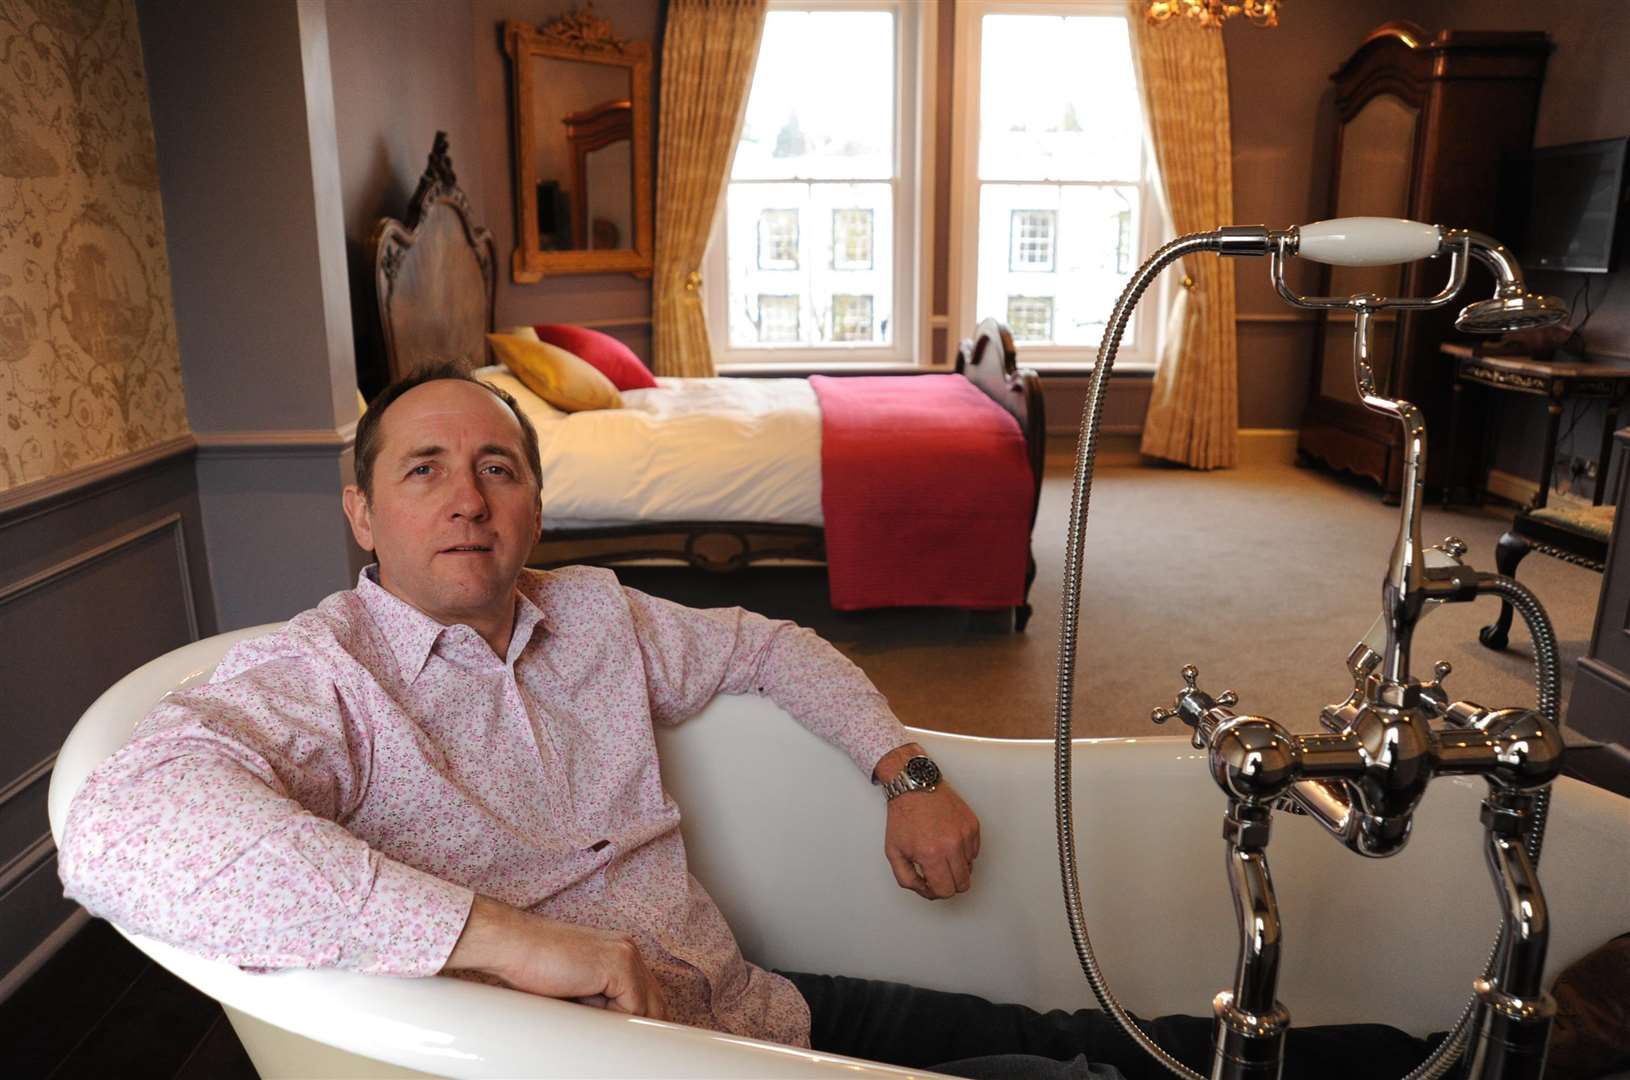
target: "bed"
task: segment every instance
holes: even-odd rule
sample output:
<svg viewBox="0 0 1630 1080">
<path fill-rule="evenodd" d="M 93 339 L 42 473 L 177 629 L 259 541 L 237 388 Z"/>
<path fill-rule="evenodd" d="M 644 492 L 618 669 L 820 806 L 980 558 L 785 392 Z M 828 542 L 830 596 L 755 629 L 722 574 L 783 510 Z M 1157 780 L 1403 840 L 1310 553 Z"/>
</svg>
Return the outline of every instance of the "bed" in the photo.
<svg viewBox="0 0 1630 1080">
<path fill-rule="evenodd" d="M 546 477 L 545 530 L 529 562 L 542 569 L 580 561 L 605 565 L 651 560 L 679 561 L 707 572 L 734 571 L 769 561 L 833 562 L 824 510 L 832 493 L 821 489 L 822 414 L 808 380 L 767 378 L 659 379 L 657 389 L 627 392 L 621 415 L 559 414 L 494 365 L 485 335 L 495 328 L 496 248 L 491 232 L 475 222 L 453 170 L 445 134 L 439 133 L 404 219 L 383 218 L 373 231 L 374 278 L 384 351 L 391 380 L 431 363 L 452 360 L 516 395 L 540 430 Z M 1031 612 L 1027 596 L 1036 572 L 1029 544 L 1043 465 L 1045 421 L 1039 376 L 1018 366 L 1011 336 L 1002 324 L 987 319 L 957 350 L 951 371 L 1014 420 L 1028 472 L 1006 490 L 1026 503 L 1022 591 L 1011 609 L 1014 628 L 1022 631 Z M 942 545 L 967 549 L 970 534 L 947 516 Z M 842 540 L 848 560 L 854 529 L 847 529 Z M 629 497 L 607 501 L 607 492 Z"/>
</svg>

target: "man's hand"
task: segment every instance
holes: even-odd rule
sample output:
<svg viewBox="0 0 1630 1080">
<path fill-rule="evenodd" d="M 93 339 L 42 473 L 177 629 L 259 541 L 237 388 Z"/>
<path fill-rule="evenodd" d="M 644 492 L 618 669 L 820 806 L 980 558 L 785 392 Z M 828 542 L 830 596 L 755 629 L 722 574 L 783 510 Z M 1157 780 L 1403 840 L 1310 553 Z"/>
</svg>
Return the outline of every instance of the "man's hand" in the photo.
<svg viewBox="0 0 1630 1080">
<path fill-rule="evenodd" d="M 972 865 L 980 850 L 979 823 L 975 814 L 947 782 L 942 780 L 933 791 L 908 791 L 888 802 L 884 850 L 899 885 L 929 899 L 943 899 L 970 889 Z M 890 752 L 877 764 L 874 774 L 881 783 L 891 780 L 908 759 L 923 750 L 914 743 Z"/>
<path fill-rule="evenodd" d="M 660 987 L 628 935 L 560 922 L 533 915 L 483 896 L 477 896 L 465 927 L 443 970 L 475 970 L 495 976 L 514 988 L 542 996 L 572 999 L 662 1021 L 668 1017 Z"/>
</svg>

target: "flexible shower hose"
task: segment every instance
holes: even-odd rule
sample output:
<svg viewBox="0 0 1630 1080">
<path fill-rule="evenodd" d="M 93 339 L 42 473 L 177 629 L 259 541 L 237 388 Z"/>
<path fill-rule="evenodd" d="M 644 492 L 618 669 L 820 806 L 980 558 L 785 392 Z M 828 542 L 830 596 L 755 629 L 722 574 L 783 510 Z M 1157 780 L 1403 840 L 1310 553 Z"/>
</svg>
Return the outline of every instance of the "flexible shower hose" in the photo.
<svg viewBox="0 0 1630 1080">
<path fill-rule="evenodd" d="M 1216 250 L 1215 233 L 1180 236 L 1158 249 L 1131 279 L 1117 301 L 1106 327 L 1082 416 L 1067 536 L 1058 661 L 1055 754 L 1055 804 L 1060 868 L 1068 921 L 1078 959 L 1097 1000 L 1132 1040 L 1174 1074 L 1189 1080 L 1207 1080 L 1172 1057 L 1141 1029 L 1110 990 L 1092 949 L 1082 903 L 1073 827 L 1071 728 L 1085 533 L 1103 402 L 1118 347 L 1131 314 L 1145 291 L 1167 265 L 1190 254 Z M 1548 618 L 1532 592 L 1513 579 L 1492 576 L 1481 582 L 1478 591 L 1502 595 L 1521 613 L 1533 641 L 1539 712 L 1554 725 L 1558 720 L 1560 677 L 1556 636 Z M 1438 1080 L 1463 1053 L 1477 1001 L 1475 995 L 1463 1010 L 1449 1037 L 1405 1080 Z M 1538 863 L 1548 811 L 1550 791 L 1547 787 L 1535 800 L 1526 846 L 1530 859 Z M 1503 918 L 1484 972 L 1491 975 L 1503 941 Z"/>
</svg>

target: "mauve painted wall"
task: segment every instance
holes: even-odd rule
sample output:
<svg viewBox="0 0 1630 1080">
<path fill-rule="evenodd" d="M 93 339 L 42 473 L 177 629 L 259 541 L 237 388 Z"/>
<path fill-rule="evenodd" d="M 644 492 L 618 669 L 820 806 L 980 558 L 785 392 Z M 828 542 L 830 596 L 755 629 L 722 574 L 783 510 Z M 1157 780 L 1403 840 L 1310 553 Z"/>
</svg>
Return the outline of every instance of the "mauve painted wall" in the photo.
<svg viewBox="0 0 1630 1080">
<path fill-rule="evenodd" d="M 249 4 L 240 8 L 198 7 L 173 0 L 137 0 L 153 117 L 188 413 L 194 433 L 331 428 L 344 421 L 344 396 L 333 382 L 330 331 L 334 321 L 320 273 L 323 206 L 315 179 L 323 172 L 325 148 L 315 144 L 302 63 L 302 11 L 294 4 Z"/>
<path fill-rule="evenodd" d="M 447 132 L 455 170 L 478 222 L 488 222 L 483 180 L 488 163 L 483 160 L 472 67 L 470 6 L 438 0 L 348 0 L 327 5 L 328 25 L 350 291 L 360 384 L 370 396 L 387 381 L 372 283 L 374 254 L 368 242 L 378 218 L 403 216 L 438 130 Z"/>
</svg>

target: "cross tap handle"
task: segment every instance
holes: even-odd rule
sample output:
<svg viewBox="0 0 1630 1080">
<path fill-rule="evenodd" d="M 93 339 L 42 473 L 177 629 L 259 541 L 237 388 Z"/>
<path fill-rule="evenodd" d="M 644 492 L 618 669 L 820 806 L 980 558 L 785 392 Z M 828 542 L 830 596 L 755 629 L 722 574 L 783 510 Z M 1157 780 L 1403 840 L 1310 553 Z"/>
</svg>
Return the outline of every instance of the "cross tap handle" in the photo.
<svg viewBox="0 0 1630 1080">
<path fill-rule="evenodd" d="M 1438 660 L 1433 667 L 1433 680 L 1421 685 L 1421 699 L 1429 715 L 1455 722 L 1452 715 L 1455 711 L 1451 706 L 1451 701 L 1443 685 L 1444 680 L 1453 672 L 1452 664 L 1446 660 Z"/>
<path fill-rule="evenodd" d="M 1239 702 L 1238 694 L 1230 689 L 1215 699 L 1198 687 L 1198 668 L 1191 664 L 1183 667 L 1180 672 L 1185 684 L 1171 707 L 1158 707 L 1151 711 L 1151 720 L 1159 725 L 1175 717 L 1194 728 L 1193 743 L 1197 748 L 1203 748 L 1216 721 L 1206 715 L 1216 707 L 1231 708 Z"/>
</svg>

